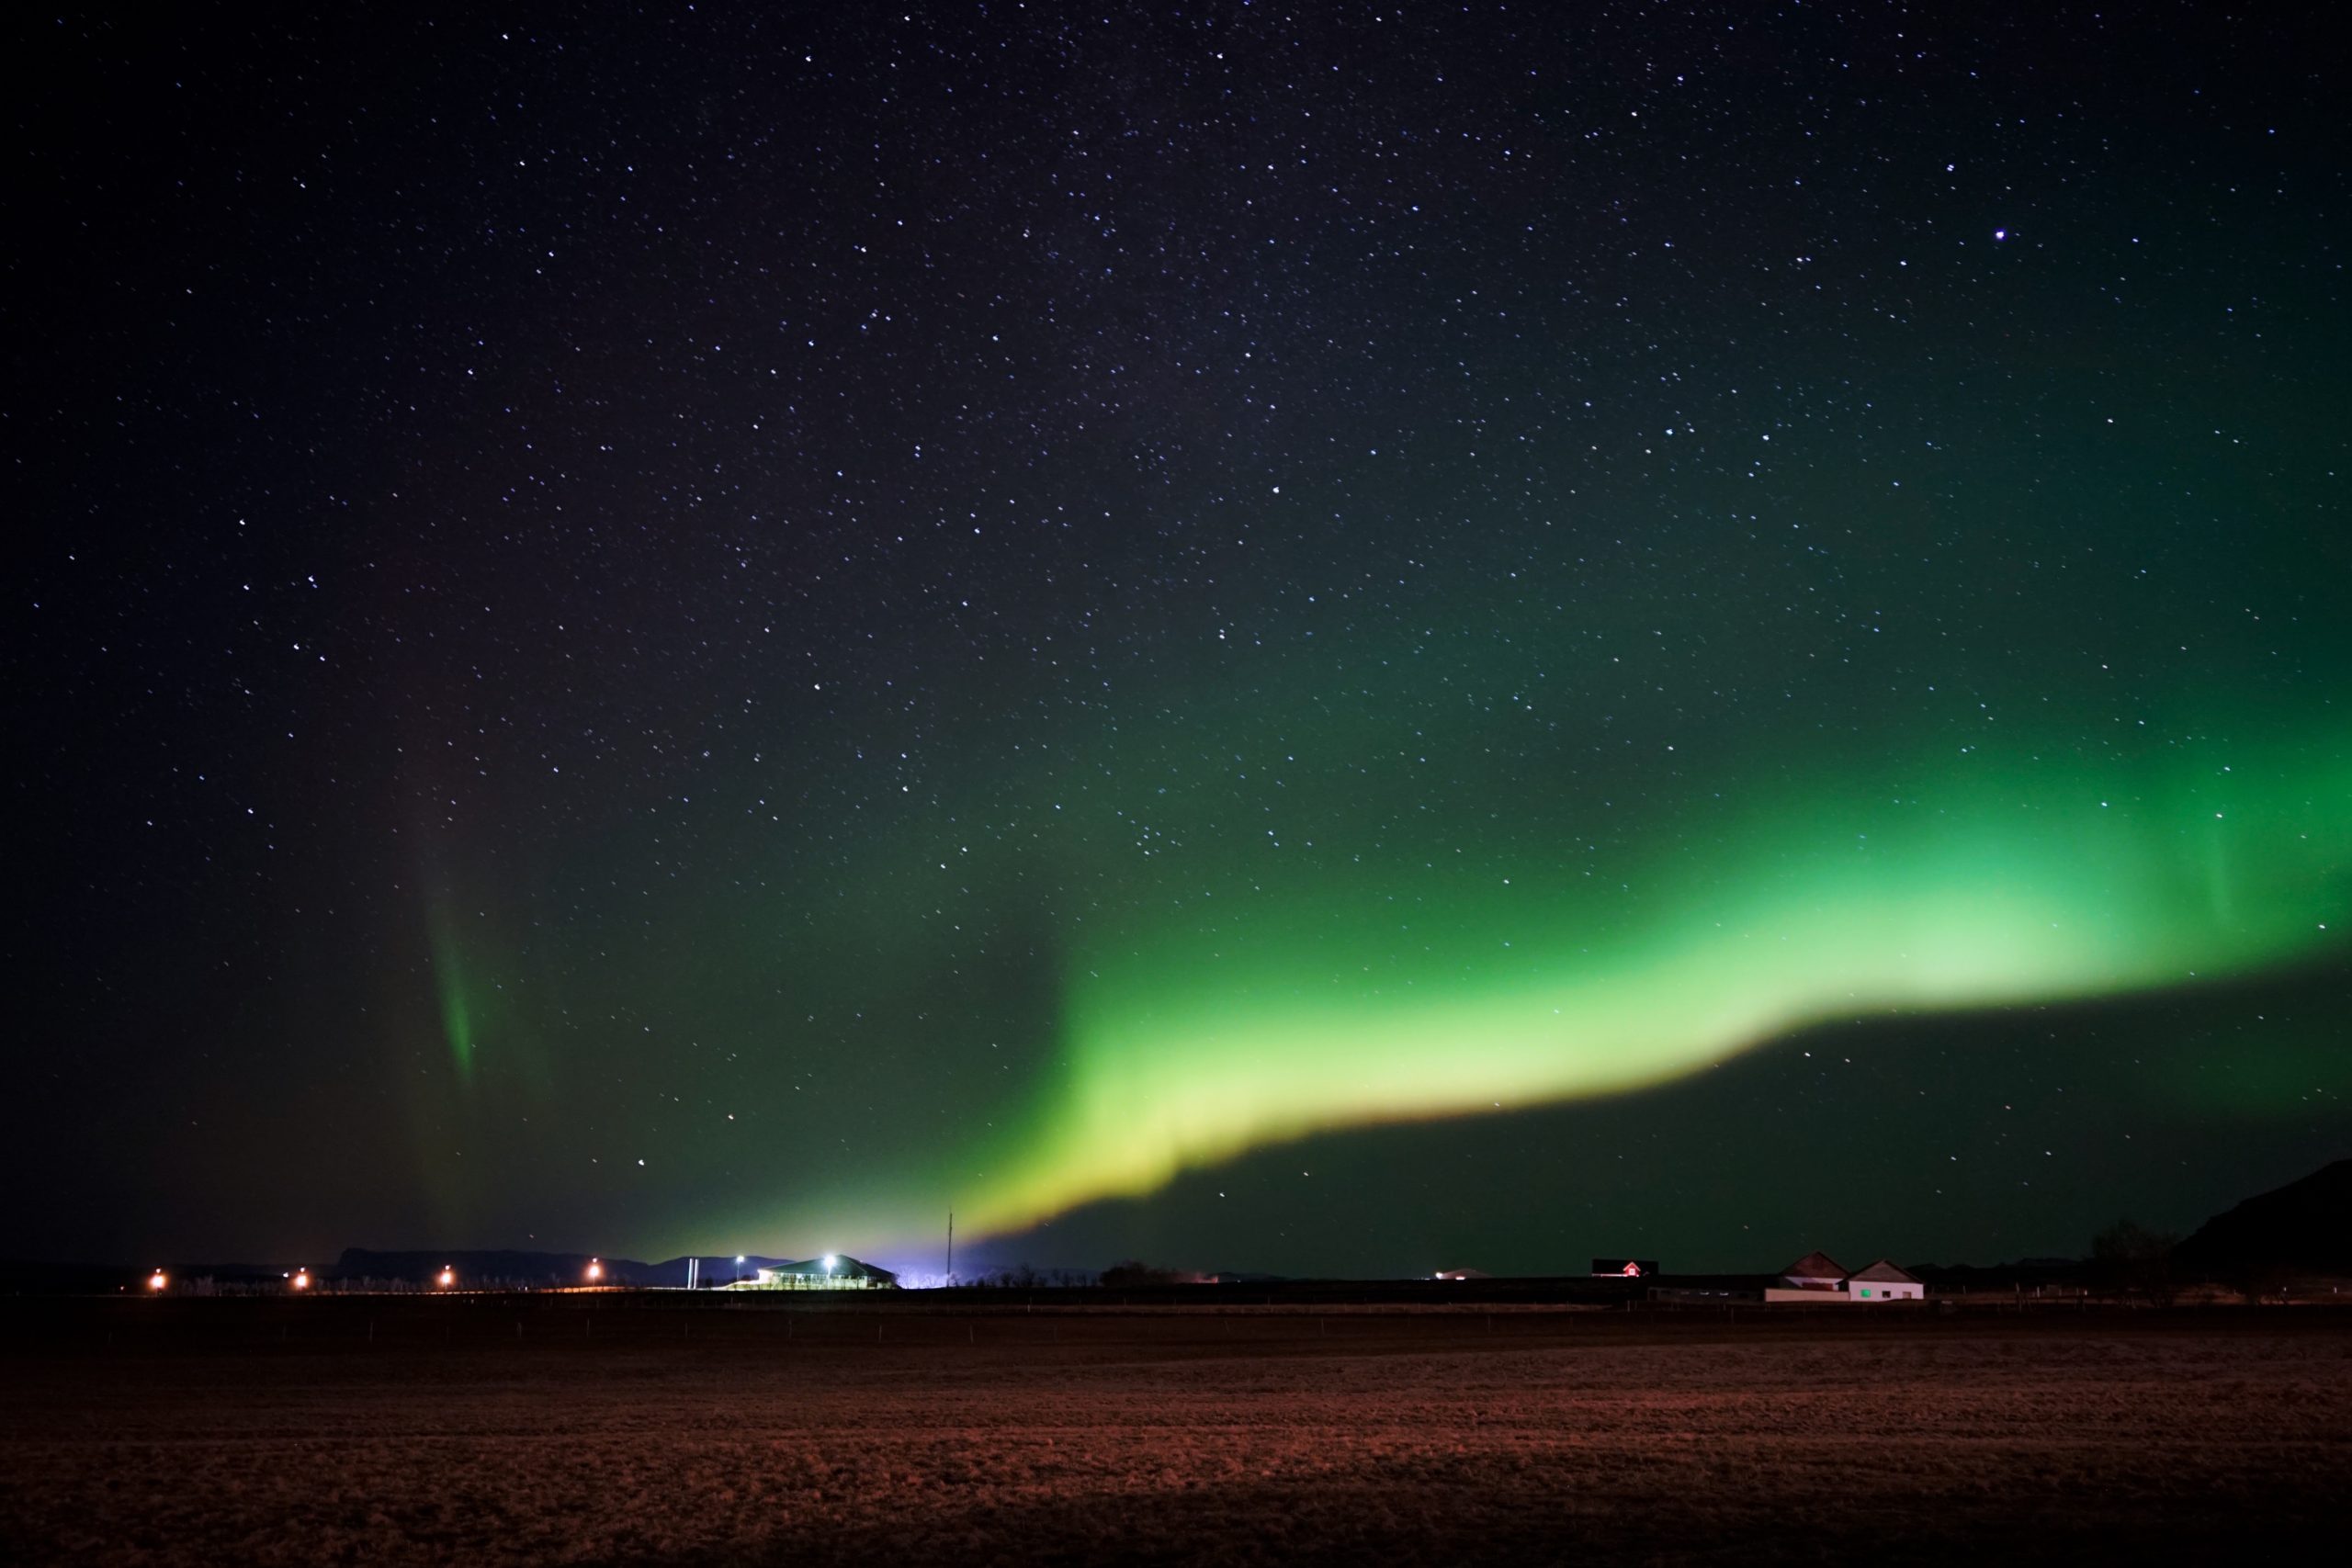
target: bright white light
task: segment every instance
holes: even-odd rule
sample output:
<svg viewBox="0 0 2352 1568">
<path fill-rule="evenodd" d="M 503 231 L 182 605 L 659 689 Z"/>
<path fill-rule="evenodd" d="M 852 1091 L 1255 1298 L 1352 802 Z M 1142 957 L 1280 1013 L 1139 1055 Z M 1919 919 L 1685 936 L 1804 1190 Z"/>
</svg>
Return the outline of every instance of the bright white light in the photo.
<svg viewBox="0 0 2352 1568">
<path fill-rule="evenodd" d="M 148 1283 L 149 1289 L 153 1292 L 160 1292 L 165 1289 L 168 1281 L 164 1270 L 158 1269 L 151 1275 Z"/>
<path fill-rule="evenodd" d="M 837 1259 L 834 1255 L 826 1255 L 823 1260 L 824 1266 L 829 1273 L 835 1269 Z"/>
<path fill-rule="evenodd" d="M 311 1283 L 311 1277 L 306 1269 L 296 1270 L 291 1280 L 292 1287 L 296 1292 L 309 1290 Z"/>
<path fill-rule="evenodd" d="M 589 1281 L 594 1282 L 600 1280 L 603 1272 L 600 1260 L 593 1259 L 587 1268 L 586 1276 Z"/>
<path fill-rule="evenodd" d="M 454 1269 L 446 1267 L 437 1276 L 437 1283 L 442 1287 L 446 1288 L 454 1285 Z"/>
</svg>

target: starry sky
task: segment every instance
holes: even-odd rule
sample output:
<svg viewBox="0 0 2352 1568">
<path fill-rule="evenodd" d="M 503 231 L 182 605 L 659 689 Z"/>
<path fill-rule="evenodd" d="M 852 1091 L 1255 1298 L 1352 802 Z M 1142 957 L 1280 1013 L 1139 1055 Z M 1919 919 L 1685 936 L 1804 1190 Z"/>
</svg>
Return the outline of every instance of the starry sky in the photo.
<svg viewBox="0 0 2352 1568">
<path fill-rule="evenodd" d="M 1764 1269 L 1812 1246 L 1939 1261 L 2074 1253 L 2119 1215 L 2176 1230 L 2352 1147 L 2352 594 L 2345 141 L 2316 20 L 2205 6 L 989 4 L 338 8 L 304 20 L 210 6 L 13 19 L 6 421 L 20 543 L 11 583 L 15 908 L 2 1253 L 62 1258 L 323 1258 L 344 1244 L 856 1255 L 935 1269 L 952 1208 L 967 1260 L 1370 1274 L 1580 1271 L 1594 1252 Z"/>
</svg>

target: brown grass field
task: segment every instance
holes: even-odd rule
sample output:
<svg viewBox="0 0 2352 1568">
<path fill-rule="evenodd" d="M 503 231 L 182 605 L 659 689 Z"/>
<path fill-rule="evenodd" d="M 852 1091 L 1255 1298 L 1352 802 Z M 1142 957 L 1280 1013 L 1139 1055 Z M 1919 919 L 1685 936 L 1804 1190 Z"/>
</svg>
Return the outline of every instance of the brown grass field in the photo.
<svg viewBox="0 0 2352 1568">
<path fill-rule="evenodd" d="M 0 1560 L 20 1563 L 821 1563 L 1792 1562 L 1872 1552 L 1931 1562 L 2158 1560 L 2342 1543 L 2352 1496 L 2352 1318 L 2324 1310 L 2148 1313 L 1675 1314 L 1557 1310 L 936 1310 L 901 1302 L 729 1309 L 701 1300 L 492 1298 L 0 1303 Z"/>
</svg>

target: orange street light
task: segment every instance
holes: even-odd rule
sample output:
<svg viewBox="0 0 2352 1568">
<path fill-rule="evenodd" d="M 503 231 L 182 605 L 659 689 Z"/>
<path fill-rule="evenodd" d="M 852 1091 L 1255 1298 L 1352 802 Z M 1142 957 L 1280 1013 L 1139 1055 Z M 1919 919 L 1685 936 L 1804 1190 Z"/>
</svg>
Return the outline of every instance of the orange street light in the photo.
<svg viewBox="0 0 2352 1568">
<path fill-rule="evenodd" d="M 167 1287 L 168 1280 L 164 1270 L 158 1269 L 153 1272 L 148 1280 L 148 1288 L 154 1292 L 161 1292 Z"/>
<path fill-rule="evenodd" d="M 455 1280 L 454 1269 L 445 1267 L 436 1277 L 436 1282 L 440 1288 L 448 1288 L 454 1285 Z"/>
<path fill-rule="evenodd" d="M 604 1274 L 600 1260 L 592 1258 L 586 1269 L 586 1279 L 592 1284 L 599 1281 Z"/>
<path fill-rule="evenodd" d="M 311 1287 L 311 1280 L 307 1269 L 300 1269 L 293 1274 L 291 1280 L 291 1288 L 297 1292 L 306 1291 Z"/>
</svg>

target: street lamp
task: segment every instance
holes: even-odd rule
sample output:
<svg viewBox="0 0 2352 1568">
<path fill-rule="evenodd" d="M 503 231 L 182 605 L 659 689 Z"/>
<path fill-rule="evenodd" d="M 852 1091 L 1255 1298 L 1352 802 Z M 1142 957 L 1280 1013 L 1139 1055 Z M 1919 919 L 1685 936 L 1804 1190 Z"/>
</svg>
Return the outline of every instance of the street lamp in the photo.
<svg viewBox="0 0 2352 1568">
<path fill-rule="evenodd" d="M 151 1292 L 161 1292 L 165 1289 L 168 1283 L 167 1276 L 162 1269 L 156 1269 L 148 1280 L 148 1287 Z"/>
<path fill-rule="evenodd" d="M 439 1287 L 447 1289 L 453 1286 L 455 1281 L 454 1269 L 446 1266 L 436 1276 L 436 1282 Z"/>
<path fill-rule="evenodd" d="M 593 1258 L 586 1269 L 586 1278 L 589 1283 L 594 1284 L 601 1280 L 603 1270 L 600 1260 Z"/>
<path fill-rule="evenodd" d="M 297 1292 L 304 1292 L 310 1289 L 311 1281 L 308 1269 L 304 1268 L 297 1270 L 291 1278 L 291 1288 Z"/>
</svg>

